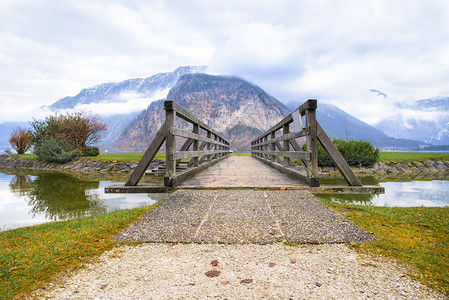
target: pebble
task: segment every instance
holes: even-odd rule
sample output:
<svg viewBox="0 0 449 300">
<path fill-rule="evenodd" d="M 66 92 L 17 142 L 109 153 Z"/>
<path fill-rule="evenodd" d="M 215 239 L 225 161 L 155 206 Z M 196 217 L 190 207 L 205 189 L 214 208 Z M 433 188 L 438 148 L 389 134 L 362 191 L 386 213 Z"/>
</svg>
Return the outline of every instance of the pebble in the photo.
<svg viewBox="0 0 449 300">
<path fill-rule="evenodd" d="M 360 297 L 374 299 L 445 299 L 444 295 L 438 293 L 407 276 L 402 276 L 409 271 L 393 260 L 385 258 L 358 254 L 355 250 L 344 244 L 332 244 L 289 246 L 279 243 L 262 245 L 254 244 L 234 245 L 212 244 L 181 244 L 173 248 L 170 244 L 157 243 L 132 246 L 122 246 L 102 254 L 97 262 L 59 279 L 45 288 L 41 288 L 29 296 L 39 299 L 204 299 L 212 298 L 227 299 L 356 299 Z M 217 278 L 203 275 L 210 269 L 210 262 L 219 258 L 220 274 Z M 377 265 L 377 268 L 368 268 L 361 265 L 368 262 Z M 293 266 L 287 258 L 293 255 L 298 263 Z M 122 252 L 126 254 L 121 260 L 112 254 Z M 269 268 L 270 262 L 276 263 L 276 268 Z M 329 275 L 326 270 L 339 270 Z M 141 269 L 142 262 L 147 266 Z"/>
</svg>

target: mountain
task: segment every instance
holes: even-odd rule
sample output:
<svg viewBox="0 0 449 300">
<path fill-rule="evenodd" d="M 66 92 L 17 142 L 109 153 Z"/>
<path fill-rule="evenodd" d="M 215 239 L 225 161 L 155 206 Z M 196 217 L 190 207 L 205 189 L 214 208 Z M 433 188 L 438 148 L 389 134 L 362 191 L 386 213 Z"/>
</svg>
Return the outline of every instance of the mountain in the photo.
<svg viewBox="0 0 449 300">
<path fill-rule="evenodd" d="M 84 104 L 101 103 L 115 103 L 126 102 L 130 97 L 130 95 L 134 95 L 134 97 L 147 98 L 151 98 L 160 93 L 166 91 L 162 98 L 164 98 L 169 89 L 174 86 L 181 76 L 192 73 L 204 72 L 207 68 L 203 66 L 187 66 L 183 67 L 178 67 L 175 71 L 166 73 L 159 73 L 144 79 L 140 78 L 129 79 L 118 83 L 105 83 L 92 87 L 84 89 L 78 94 L 75 96 L 62 98 L 48 107 L 53 110 L 66 109 L 70 109 Z"/>
<path fill-rule="evenodd" d="M 283 104 L 268 94 L 259 87 L 236 77 L 216 76 L 200 73 L 183 75 L 168 94 L 167 99 L 174 101 L 217 131 L 222 133 L 233 142 L 233 149 L 237 151 L 248 151 L 250 147 L 250 141 L 261 133 L 280 120 L 289 113 L 289 109 Z M 150 104 L 148 108 L 139 115 L 125 130 L 116 141 L 114 145 L 119 149 L 125 151 L 133 149 L 145 150 L 165 119 L 165 113 L 163 109 L 163 101 L 157 101 Z"/>
<path fill-rule="evenodd" d="M 241 151 L 249 151 L 250 141 L 272 126 L 304 102 L 290 103 L 288 107 L 268 94 L 259 87 L 240 78 L 227 76 L 214 76 L 202 73 L 207 67 L 178 67 L 172 72 L 156 74 L 145 79 L 135 78 L 116 83 L 106 83 L 82 90 L 77 96 L 62 98 L 48 107 L 56 112 L 66 109 L 81 108 L 88 110 L 93 107 L 109 128 L 99 145 L 102 151 L 142 151 L 146 149 L 165 118 L 163 99 L 173 100 L 195 115 L 216 130 L 224 134 L 232 143 L 234 150 Z M 375 128 L 361 121 L 332 105 L 318 101 L 317 118 L 331 137 L 347 139 L 367 139 L 377 146 L 384 149 L 407 150 L 416 149 L 426 143 L 416 141 L 421 139 L 429 143 L 442 144 L 449 144 L 448 98 L 432 98 L 418 101 L 415 105 L 404 104 L 398 105 L 398 120 L 385 120 Z M 19 126 L 29 128 L 29 123 L 2 123 L 0 127 L 0 148 L 10 148 L 8 141 L 11 130 Z M 416 123 L 411 122 L 410 118 L 404 118 L 399 112 L 415 112 L 416 116 L 421 108 L 426 118 Z M 394 134 L 394 138 L 387 136 L 382 130 Z M 426 133 L 431 133 L 431 137 L 427 138 Z"/>
<path fill-rule="evenodd" d="M 387 133 L 391 136 L 396 137 L 421 140 L 434 145 L 449 145 L 449 97 L 439 97 L 419 100 L 414 103 L 399 103 L 395 105 L 396 115 L 391 118 L 381 120 L 375 127 Z"/>
<path fill-rule="evenodd" d="M 110 147 L 118 136 L 119 136 L 130 122 L 139 115 L 140 111 L 151 102 L 155 100 L 164 99 L 169 91 L 177 82 L 182 75 L 193 73 L 204 72 L 207 68 L 203 66 L 186 66 L 178 67 L 175 71 L 164 73 L 159 73 L 143 79 L 139 78 L 130 79 L 117 83 L 105 83 L 92 87 L 84 89 L 78 94 L 72 97 L 66 97 L 57 101 L 48 107 L 55 112 L 62 109 L 67 109 L 78 108 L 83 105 L 89 105 L 95 104 L 102 105 L 98 112 L 108 129 L 101 142 L 102 148 L 114 151 Z M 108 107 L 118 103 L 122 103 L 129 106 L 136 105 L 136 101 L 142 103 L 137 105 L 137 111 L 127 111 L 123 113 L 108 113 Z M 87 110 L 90 110 L 88 106 Z"/>
<path fill-rule="evenodd" d="M 331 104 L 319 101 L 318 102 L 318 106 L 316 111 L 317 119 L 320 123 L 325 131 L 331 138 L 335 138 L 361 140 L 369 140 L 374 145 L 382 149 L 387 150 L 392 149 L 396 150 L 405 149 L 419 149 L 421 145 L 425 145 L 426 143 L 410 139 L 402 139 L 390 137 L 380 130 L 358 119 L 335 106 Z M 291 110 L 296 109 L 301 103 L 288 103 Z"/>
</svg>

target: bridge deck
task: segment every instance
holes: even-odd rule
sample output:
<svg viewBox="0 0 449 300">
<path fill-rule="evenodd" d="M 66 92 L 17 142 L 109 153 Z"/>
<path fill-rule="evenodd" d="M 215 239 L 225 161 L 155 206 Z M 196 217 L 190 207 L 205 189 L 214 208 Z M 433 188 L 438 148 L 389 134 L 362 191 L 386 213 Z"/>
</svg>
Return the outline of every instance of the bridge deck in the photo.
<svg viewBox="0 0 449 300">
<path fill-rule="evenodd" d="M 294 187 L 298 188 L 303 186 L 299 181 L 291 178 L 279 172 L 273 168 L 250 156 L 231 156 L 227 158 L 195 175 L 181 184 L 178 188 L 185 188 L 202 187 L 206 188 L 219 187 L 227 188 L 236 187 L 261 187 L 265 188 Z"/>
<path fill-rule="evenodd" d="M 283 241 L 303 243 L 324 243 L 361 242 L 375 239 L 372 235 L 348 221 L 343 217 L 325 206 L 306 190 L 268 191 L 240 190 L 178 190 L 151 211 L 140 220 L 124 230 L 116 239 L 120 240 L 154 242 L 173 242 L 224 243 L 228 244 L 239 243 L 258 243 L 262 244 Z"/>
<path fill-rule="evenodd" d="M 384 193 L 384 188 L 380 186 L 374 186 L 322 185 L 319 187 L 311 187 L 302 183 L 297 179 L 291 178 L 284 174 L 256 159 L 250 156 L 231 156 L 196 174 L 179 185 L 174 188 L 169 189 L 161 185 L 142 185 L 132 186 L 114 185 L 105 188 L 106 193 L 151 193 L 164 192 L 168 190 L 185 189 L 204 189 L 261 188 L 273 190 L 278 189 L 285 188 L 289 190 L 307 190 L 312 193 L 347 193 L 351 194 Z"/>
</svg>

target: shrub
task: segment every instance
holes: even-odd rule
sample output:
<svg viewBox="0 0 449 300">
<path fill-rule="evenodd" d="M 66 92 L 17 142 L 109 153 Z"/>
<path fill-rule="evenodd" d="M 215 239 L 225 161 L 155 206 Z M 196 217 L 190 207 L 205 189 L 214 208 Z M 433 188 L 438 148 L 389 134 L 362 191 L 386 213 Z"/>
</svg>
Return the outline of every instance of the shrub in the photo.
<svg viewBox="0 0 449 300">
<path fill-rule="evenodd" d="M 98 147 L 86 147 L 83 151 L 83 156 L 90 157 L 97 156 L 101 153 L 100 152 Z"/>
<path fill-rule="evenodd" d="M 380 157 L 380 153 L 379 149 L 373 146 L 369 141 L 365 141 L 359 140 L 360 141 L 352 140 L 346 141 L 342 139 L 333 139 L 333 143 L 345 159 L 350 166 L 361 167 L 371 167 L 378 162 Z M 323 167 L 328 166 L 334 166 L 332 161 L 320 143 L 318 143 L 317 149 L 318 161 L 318 165 Z M 307 149 L 306 148 L 305 143 L 303 146 L 303 150 Z"/>
<path fill-rule="evenodd" d="M 77 159 L 82 155 L 76 150 L 66 151 L 56 140 L 47 139 L 42 142 L 39 146 L 35 148 L 35 154 L 37 155 L 38 159 L 46 162 L 53 163 L 63 164 Z"/>
<path fill-rule="evenodd" d="M 99 148 L 91 146 L 101 138 L 101 133 L 106 130 L 106 125 L 101 122 L 95 117 L 88 113 L 80 111 L 75 111 L 57 116 L 50 116 L 43 120 L 35 120 L 31 122 L 35 153 L 39 160 L 62 163 L 74 160 L 81 156 L 95 156 L 99 154 Z"/>
<path fill-rule="evenodd" d="M 9 139 L 9 142 L 12 148 L 19 154 L 23 154 L 29 150 L 31 149 L 32 143 L 33 138 L 31 132 L 28 130 L 23 129 L 19 128 L 17 128 L 13 130 Z"/>
</svg>

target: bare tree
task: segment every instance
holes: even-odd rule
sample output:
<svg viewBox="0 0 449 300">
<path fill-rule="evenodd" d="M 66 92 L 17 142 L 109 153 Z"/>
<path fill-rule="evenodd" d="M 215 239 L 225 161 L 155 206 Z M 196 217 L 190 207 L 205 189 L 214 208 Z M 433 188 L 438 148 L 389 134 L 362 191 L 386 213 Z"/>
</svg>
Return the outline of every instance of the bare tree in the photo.
<svg viewBox="0 0 449 300">
<path fill-rule="evenodd" d="M 32 135 L 30 131 L 28 130 L 23 129 L 19 128 L 17 128 L 12 131 L 9 141 L 9 142 L 12 148 L 19 154 L 23 154 L 31 148 L 32 144 Z"/>
</svg>

